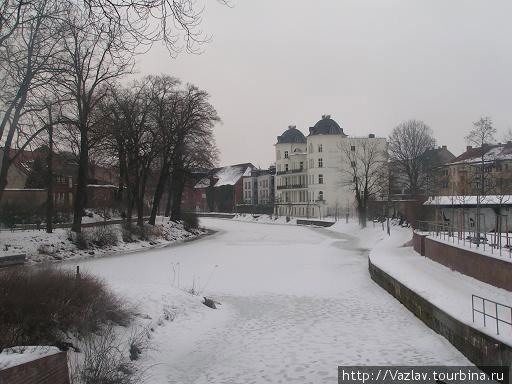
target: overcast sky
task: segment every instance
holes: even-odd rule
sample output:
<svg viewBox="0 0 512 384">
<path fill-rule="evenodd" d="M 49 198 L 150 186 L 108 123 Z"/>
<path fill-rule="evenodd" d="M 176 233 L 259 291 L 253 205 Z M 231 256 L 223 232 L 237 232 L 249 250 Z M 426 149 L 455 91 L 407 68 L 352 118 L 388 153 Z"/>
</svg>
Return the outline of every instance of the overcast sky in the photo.
<svg viewBox="0 0 512 384">
<path fill-rule="evenodd" d="M 202 27 L 214 38 L 201 55 L 182 54 L 176 59 L 171 59 L 163 47 L 157 46 L 138 60 L 138 68 L 143 74 L 169 73 L 209 91 L 223 122 L 216 127 L 216 140 L 221 153 L 221 165 L 249 162 L 265 168 L 274 161 L 274 145 L 277 137 L 292 123 L 305 133 L 324 114 L 331 114 L 348 135 L 360 136 L 372 133 L 386 137 L 399 122 L 412 118 L 421 119 L 433 128 L 439 145 L 446 145 L 457 156 L 465 147 L 464 136 L 480 116 L 491 116 L 500 134 L 512 126 L 511 96 L 512 84 L 512 0 L 232 0 L 233 8 L 224 7 L 213 0 L 208 0 Z"/>
</svg>

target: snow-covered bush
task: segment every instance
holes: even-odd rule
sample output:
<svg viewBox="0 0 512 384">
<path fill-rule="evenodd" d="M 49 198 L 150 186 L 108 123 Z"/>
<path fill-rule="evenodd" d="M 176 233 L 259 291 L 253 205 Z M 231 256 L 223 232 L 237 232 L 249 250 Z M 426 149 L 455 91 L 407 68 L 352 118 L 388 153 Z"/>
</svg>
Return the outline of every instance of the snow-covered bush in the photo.
<svg viewBox="0 0 512 384">
<path fill-rule="evenodd" d="M 0 271 L 0 335 L 0 352 L 3 348 L 19 345 L 65 345 L 69 340 L 69 336 L 83 337 L 99 330 L 105 324 L 111 323 L 125 325 L 129 323 L 132 313 L 123 300 L 114 295 L 102 281 L 95 277 L 85 274 L 76 275 L 71 271 L 61 269 L 17 268 Z"/>
<path fill-rule="evenodd" d="M 148 349 L 148 332 L 144 330 L 138 333 L 133 333 L 127 336 L 111 325 L 104 327 L 98 332 L 80 340 L 79 345 L 80 353 L 74 354 L 74 358 L 71 362 L 71 383 L 76 384 L 125 384 L 138 383 L 142 382 L 144 370 L 138 365 L 137 361 L 142 353 Z"/>
<path fill-rule="evenodd" d="M 76 245 L 77 249 L 84 250 L 89 248 L 89 240 L 88 236 L 89 234 L 86 230 L 82 230 L 82 232 L 78 233 L 72 232 L 74 231 L 69 230 L 68 233 L 67 237 L 69 241 Z"/>
<path fill-rule="evenodd" d="M 89 238 L 92 243 L 99 247 L 113 246 L 117 245 L 119 240 L 118 237 L 118 233 L 117 229 L 113 226 L 109 226 L 105 225 L 107 226 L 103 226 L 95 227 L 90 233 Z"/>
<path fill-rule="evenodd" d="M 131 226 L 126 228 L 134 235 L 137 236 L 140 240 L 145 241 L 153 241 L 151 240 L 162 238 L 164 234 L 161 226 L 159 225 L 153 226 L 146 223 L 143 227 L 137 226 Z"/>
<path fill-rule="evenodd" d="M 49 244 L 40 244 L 37 249 L 37 250 L 39 254 L 48 255 L 54 255 L 56 252 L 55 248 L 53 247 Z"/>
</svg>

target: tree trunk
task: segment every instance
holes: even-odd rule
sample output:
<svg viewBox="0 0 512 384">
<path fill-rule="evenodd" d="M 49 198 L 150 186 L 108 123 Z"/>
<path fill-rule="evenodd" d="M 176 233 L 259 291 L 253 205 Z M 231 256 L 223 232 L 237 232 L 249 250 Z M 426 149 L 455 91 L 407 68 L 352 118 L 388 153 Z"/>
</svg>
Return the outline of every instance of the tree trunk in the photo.
<svg viewBox="0 0 512 384">
<path fill-rule="evenodd" d="M 137 226 L 142 227 L 143 227 L 144 223 L 144 201 L 146 184 L 148 175 L 149 169 L 145 169 L 147 170 L 143 170 L 143 172 L 141 176 L 140 177 L 140 188 L 138 189 L 137 204 Z"/>
<path fill-rule="evenodd" d="M 170 217 L 171 210 L 172 204 L 172 192 L 171 179 L 172 178 L 168 177 L 168 193 L 167 198 L 165 211 L 164 216 L 166 217 Z"/>
<path fill-rule="evenodd" d="M 86 205 L 87 195 L 88 163 L 88 134 L 85 127 L 81 127 L 81 137 L 80 150 L 79 163 L 78 176 L 74 209 L 74 215 L 72 227 L 72 231 L 77 233 L 81 232 L 82 216 Z"/>
<path fill-rule="evenodd" d="M 184 189 L 185 179 L 185 174 L 183 170 L 178 170 L 173 172 L 172 191 L 172 204 L 170 221 L 176 221 L 181 219 L 181 206 L 182 194 Z"/>
<path fill-rule="evenodd" d="M 149 224 L 154 226 L 156 222 L 156 218 L 158 210 L 163 193 L 165 185 L 166 185 L 169 172 L 169 167 L 167 162 L 165 162 L 160 172 L 159 178 L 154 194 L 153 199 L 152 208 L 149 220 Z"/>
<path fill-rule="evenodd" d="M 46 233 L 52 233 L 53 231 L 54 202 L 53 197 L 53 127 L 50 121 L 48 129 L 49 148 L 47 160 L 48 164 L 47 198 L 46 211 Z"/>
</svg>

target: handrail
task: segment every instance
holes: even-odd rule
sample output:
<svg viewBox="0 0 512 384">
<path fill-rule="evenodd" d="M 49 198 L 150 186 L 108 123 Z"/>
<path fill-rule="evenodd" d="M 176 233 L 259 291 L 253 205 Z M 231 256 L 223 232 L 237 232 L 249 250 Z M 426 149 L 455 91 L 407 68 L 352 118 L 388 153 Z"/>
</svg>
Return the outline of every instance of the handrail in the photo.
<svg viewBox="0 0 512 384">
<path fill-rule="evenodd" d="M 499 336 L 499 327 L 500 323 L 508 324 L 512 327 L 512 307 L 508 305 L 504 304 L 472 294 L 472 312 L 473 324 L 475 321 L 475 313 L 479 313 L 483 315 L 484 328 L 486 325 L 486 318 L 489 317 L 496 320 L 496 331 Z M 510 312 L 510 317 L 511 321 L 507 321 L 502 318 L 500 318 L 499 314 L 498 307 L 502 307 Z M 486 313 L 486 302 L 493 304 L 495 308 L 494 315 L 490 314 L 491 313 Z M 482 304 L 482 310 L 475 308 L 475 298 L 481 300 Z"/>
</svg>

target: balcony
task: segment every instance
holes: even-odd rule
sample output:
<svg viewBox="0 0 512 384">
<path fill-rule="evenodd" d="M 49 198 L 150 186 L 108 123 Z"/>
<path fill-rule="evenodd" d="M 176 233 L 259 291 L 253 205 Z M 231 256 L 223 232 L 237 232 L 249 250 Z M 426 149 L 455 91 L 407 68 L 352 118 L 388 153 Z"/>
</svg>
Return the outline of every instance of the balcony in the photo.
<svg viewBox="0 0 512 384">
<path fill-rule="evenodd" d="M 277 175 L 292 174 L 301 173 L 305 173 L 306 171 L 307 170 L 303 167 L 301 168 L 282 171 L 278 171 L 277 174 Z"/>
<path fill-rule="evenodd" d="M 307 185 L 305 184 L 287 184 L 289 185 L 277 186 L 277 190 L 295 189 L 306 189 L 307 187 Z"/>
</svg>

